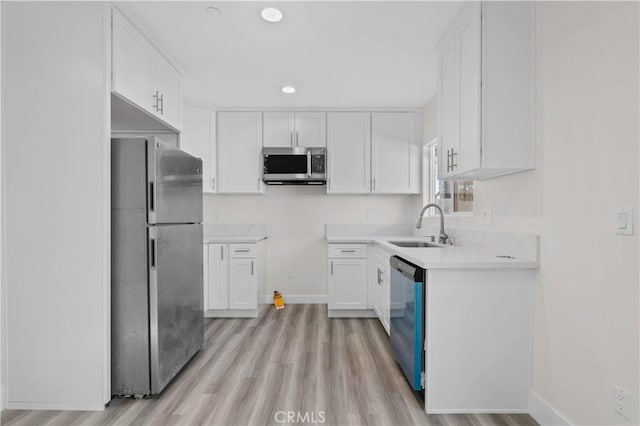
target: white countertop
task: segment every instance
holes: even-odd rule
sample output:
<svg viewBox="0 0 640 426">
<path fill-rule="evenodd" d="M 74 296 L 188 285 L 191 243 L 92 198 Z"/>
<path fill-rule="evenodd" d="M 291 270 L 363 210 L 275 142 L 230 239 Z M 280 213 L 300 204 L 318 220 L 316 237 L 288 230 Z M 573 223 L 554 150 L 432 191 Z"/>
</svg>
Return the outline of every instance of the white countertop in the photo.
<svg viewBox="0 0 640 426">
<path fill-rule="evenodd" d="M 218 235 L 205 234 L 203 237 L 203 244 L 216 243 L 256 243 L 267 238 L 267 235 Z"/>
<path fill-rule="evenodd" d="M 512 256 L 512 253 L 495 252 L 489 249 L 482 249 L 451 246 L 444 246 L 437 248 L 410 248 L 393 245 L 388 241 L 429 241 L 423 237 L 407 236 L 385 236 L 365 235 L 355 236 L 327 235 L 327 242 L 332 243 L 373 243 L 416 265 L 426 269 L 537 269 L 539 265 L 536 260 L 520 258 L 502 258 L 496 256 Z"/>
</svg>

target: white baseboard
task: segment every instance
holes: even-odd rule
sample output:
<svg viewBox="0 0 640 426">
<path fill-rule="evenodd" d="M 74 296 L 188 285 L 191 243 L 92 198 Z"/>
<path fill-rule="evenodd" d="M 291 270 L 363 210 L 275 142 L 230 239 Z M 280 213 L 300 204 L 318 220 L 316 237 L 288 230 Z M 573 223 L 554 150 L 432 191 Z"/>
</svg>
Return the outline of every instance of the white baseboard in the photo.
<svg viewBox="0 0 640 426">
<path fill-rule="evenodd" d="M 328 318 L 377 318 L 375 311 L 371 309 L 358 309 L 346 310 L 341 309 L 337 310 L 328 310 Z"/>
<path fill-rule="evenodd" d="M 254 309 L 242 310 L 235 309 L 231 310 L 208 310 L 204 312 L 204 317 L 207 318 L 257 318 L 259 315 L 259 311 Z"/>
<path fill-rule="evenodd" d="M 286 294 L 282 294 L 285 304 L 327 304 L 327 294 L 306 295 Z M 264 303 L 269 304 L 273 302 L 273 294 L 268 294 L 264 296 Z"/>
<path fill-rule="evenodd" d="M 73 411 L 105 411 L 105 403 L 85 403 L 63 402 L 16 402 L 8 401 L 6 409 L 17 410 L 50 410 Z"/>
<path fill-rule="evenodd" d="M 560 413 L 552 406 L 535 392 L 531 392 L 529 404 L 529 415 L 542 426 L 560 426 L 571 425 L 571 423 Z"/>
</svg>

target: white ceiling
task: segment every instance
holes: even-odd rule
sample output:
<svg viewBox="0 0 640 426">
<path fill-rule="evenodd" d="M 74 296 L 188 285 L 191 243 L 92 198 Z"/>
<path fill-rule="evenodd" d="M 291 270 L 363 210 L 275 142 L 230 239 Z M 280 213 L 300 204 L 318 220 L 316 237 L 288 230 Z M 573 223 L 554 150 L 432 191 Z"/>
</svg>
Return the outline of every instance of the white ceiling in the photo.
<svg viewBox="0 0 640 426">
<path fill-rule="evenodd" d="M 184 91 L 185 98 L 216 106 L 239 107 L 418 107 L 423 105 L 436 93 L 436 64 L 434 47 L 461 7 L 462 2 L 344 2 L 216 2 L 164 1 L 160 2 L 126 2 L 124 10 L 150 37 L 168 51 L 185 70 Z M 260 9 L 272 5 L 283 12 L 284 18 L 279 24 L 267 23 L 260 18 Z M 215 6 L 223 12 L 220 16 L 212 16 L 205 13 L 206 6 Z M 285 95 L 280 90 L 283 85 L 293 85 L 298 91 L 292 95 Z"/>
</svg>

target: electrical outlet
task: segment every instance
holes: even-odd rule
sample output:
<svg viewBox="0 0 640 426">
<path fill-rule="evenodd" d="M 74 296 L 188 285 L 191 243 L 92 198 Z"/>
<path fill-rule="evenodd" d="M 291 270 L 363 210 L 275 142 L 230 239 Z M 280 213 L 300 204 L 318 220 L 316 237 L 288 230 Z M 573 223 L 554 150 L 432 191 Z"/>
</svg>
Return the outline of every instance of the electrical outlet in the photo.
<svg viewBox="0 0 640 426">
<path fill-rule="evenodd" d="M 627 391 L 619 386 L 615 385 L 614 388 L 614 396 L 615 410 L 618 414 L 627 419 L 631 421 L 632 413 L 632 404 L 631 393 Z"/>
</svg>

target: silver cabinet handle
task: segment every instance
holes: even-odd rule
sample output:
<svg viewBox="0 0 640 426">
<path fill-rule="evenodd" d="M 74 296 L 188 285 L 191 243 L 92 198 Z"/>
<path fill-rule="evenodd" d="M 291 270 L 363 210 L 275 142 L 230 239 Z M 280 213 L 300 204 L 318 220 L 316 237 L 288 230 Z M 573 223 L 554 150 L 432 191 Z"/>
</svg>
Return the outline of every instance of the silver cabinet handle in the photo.
<svg viewBox="0 0 640 426">
<path fill-rule="evenodd" d="M 382 283 L 382 277 L 381 279 L 382 272 L 379 267 L 378 269 L 377 267 L 377 282 L 380 286 Z"/>
<path fill-rule="evenodd" d="M 224 246 L 221 246 L 221 260 L 224 260 Z"/>
<path fill-rule="evenodd" d="M 452 171 L 457 165 L 454 161 L 455 158 L 458 154 L 454 152 L 453 148 L 449 149 L 451 150 L 447 150 L 447 172 Z"/>
<path fill-rule="evenodd" d="M 216 179 L 215 177 L 211 179 L 211 184 L 212 190 L 214 190 L 215 192 L 216 186 Z"/>
<path fill-rule="evenodd" d="M 251 274 L 253 277 L 254 273 L 254 261 L 251 261 Z"/>
<path fill-rule="evenodd" d="M 311 152 L 309 151 L 307 151 L 307 173 L 308 177 L 311 177 L 312 173 L 312 169 L 311 171 L 312 165 L 312 161 Z"/>
<path fill-rule="evenodd" d="M 299 144 L 298 137 L 298 132 L 296 132 L 295 135 L 295 142 L 296 148 Z"/>
<path fill-rule="evenodd" d="M 357 251 L 352 249 L 350 250 L 341 250 L 342 253 L 354 253 Z"/>
<path fill-rule="evenodd" d="M 374 177 L 372 180 L 373 190 L 374 193 L 376 190 L 376 180 Z"/>
<path fill-rule="evenodd" d="M 294 147 L 293 146 L 294 144 L 293 141 L 293 132 L 290 132 L 290 146 Z"/>
<path fill-rule="evenodd" d="M 162 116 L 164 113 L 164 95 L 162 94 L 160 94 L 159 103 L 159 111 Z"/>
<path fill-rule="evenodd" d="M 247 249 L 237 249 L 233 251 L 236 253 L 247 253 L 251 250 Z"/>
<path fill-rule="evenodd" d="M 156 91 L 153 95 L 154 100 L 155 98 L 155 104 L 151 107 L 155 108 L 156 112 L 160 111 L 159 110 L 159 92 L 157 89 Z"/>
<path fill-rule="evenodd" d="M 330 264 L 330 274 L 332 275 L 334 274 L 333 261 L 331 261 Z"/>
</svg>

